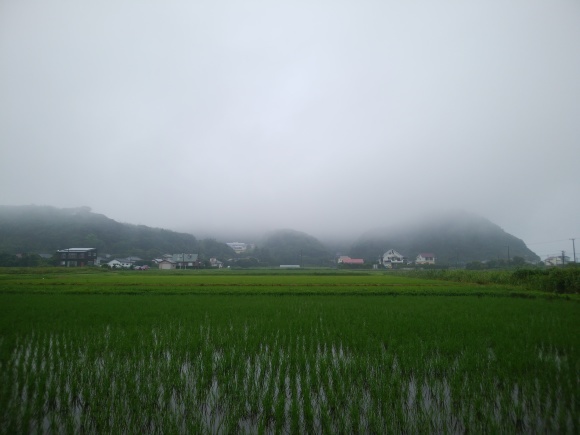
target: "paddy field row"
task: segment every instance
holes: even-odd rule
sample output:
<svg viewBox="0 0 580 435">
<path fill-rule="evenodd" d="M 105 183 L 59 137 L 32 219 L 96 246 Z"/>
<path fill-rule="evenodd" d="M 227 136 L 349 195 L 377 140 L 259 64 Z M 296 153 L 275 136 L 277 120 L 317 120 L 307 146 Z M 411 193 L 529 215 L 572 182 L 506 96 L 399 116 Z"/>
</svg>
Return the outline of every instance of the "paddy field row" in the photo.
<svg viewBox="0 0 580 435">
<path fill-rule="evenodd" d="M 480 286 L 377 275 L 203 275 L 13 274 L 0 276 L 0 433 L 44 432 L 188 432 L 211 433 L 446 432 L 459 433 L 467 431 L 577 433 L 580 429 L 580 343 L 576 332 L 580 325 L 579 306 L 575 300 L 534 295 L 524 298 L 512 287 Z"/>
</svg>

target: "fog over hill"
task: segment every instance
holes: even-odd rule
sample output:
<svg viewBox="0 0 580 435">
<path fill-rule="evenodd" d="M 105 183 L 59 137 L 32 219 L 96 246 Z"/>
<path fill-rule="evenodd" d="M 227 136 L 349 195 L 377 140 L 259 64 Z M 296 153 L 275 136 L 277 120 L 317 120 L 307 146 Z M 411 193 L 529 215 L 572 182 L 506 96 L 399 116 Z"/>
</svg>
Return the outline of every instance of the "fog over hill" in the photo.
<svg viewBox="0 0 580 435">
<path fill-rule="evenodd" d="M 332 265 L 333 256 L 326 246 L 313 236 L 305 233 L 289 229 L 283 229 L 266 233 L 261 240 L 261 248 L 262 260 L 271 264 L 292 264 L 304 266 L 328 266 Z"/>
<path fill-rule="evenodd" d="M 235 257 L 233 250 L 224 242 L 237 241 L 256 243 L 256 249 L 240 255 L 257 259 L 261 265 L 294 264 L 328 266 L 337 254 L 363 258 L 369 263 L 375 262 L 379 255 L 390 249 L 395 249 L 412 260 L 417 254 L 426 252 L 433 253 L 441 263 L 467 262 L 477 260 L 506 259 L 518 256 L 530 261 L 539 260 L 538 256 L 525 246 L 524 242 L 483 217 L 460 211 L 429 215 L 429 219 L 393 223 L 387 227 L 365 232 L 356 239 L 342 238 L 319 239 L 315 235 L 291 229 L 275 230 L 233 239 L 224 237 L 217 240 L 211 238 L 201 239 L 192 234 L 175 232 L 170 230 L 117 222 L 101 214 L 94 213 L 87 207 L 61 209 L 45 206 L 0 206 L 0 252 L 53 252 L 57 249 L 86 246 L 96 247 L 103 253 L 134 255 L 151 258 L 163 253 L 186 252 L 199 253 L 207 257 L 214 256 L 224 259 Z"/>
<path fill-rule="evenodd" d="M 138 0 L 79 2 L 70 0 L 8 0 L 0 2 L 0 203 L 10 205 L 35 204 L 69 208 L 85 204 L 116 221 L 193 233 L 197 238 L 256 236 L 281 228 L 292 228 L 325 240 L 352 241 L 368 230 L 430 214 L 430 210 L 460 208 L 485 216 L 544 256 L 572 250 L 571 238 L 580 238 L 579 163 L 580 159 L 580 1 L 572 0 L 374 1 L 282 1 L 238 0 L 145 2 Z"/>
<path fill-rule="evenodd" d="M 351 249 L 351 254 L 358 257 L 369 258 L 377 257 L 388 249 L 395 249 L 412 260 L 420 253 L 433 253 L 440 263 L 466 262 L 513 258 L 517 256 L 533 262 L 541 259 L 525 245 L 524 241 L 506 232 L 497 225 L 480 216 L 462 211 L 454 211 L 449 213 L 436 214 L 418 219 L 405 223 L 395 223 L 387 227 L 372 230 L 362 235 L 353 245 Z"/>
<path fill-rule="evenodd" d="M 121 256 L 131 255 L 151 259 L 165 253 L 179 253 L 183 252 L 204 254 L 208 257 L 213 256 L 230 256 L 234 253 L 228 246 L 211 239 L 201 240 L 190 234 L 163 229 L 118 222 L 102 214 L 94 213 L 87 206 L 62 209 L 48 206 L 0 206 L 0 252 L 11 253 L 53 253 L 57 250 L 75 247 L 90 247 L 97 248 L 101 254 L 109 254 Z"/>
</svg>

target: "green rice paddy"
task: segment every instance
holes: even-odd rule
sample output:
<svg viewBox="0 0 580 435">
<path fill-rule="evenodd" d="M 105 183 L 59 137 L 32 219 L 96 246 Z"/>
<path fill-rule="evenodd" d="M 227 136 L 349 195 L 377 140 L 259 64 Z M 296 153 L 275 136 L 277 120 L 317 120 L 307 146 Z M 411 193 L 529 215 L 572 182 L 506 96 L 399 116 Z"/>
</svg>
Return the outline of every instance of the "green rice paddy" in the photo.
<svg viewBox="0 0 580 435">
<path fill-rule="evenodd" d="M 0 433 L 318 433 L 517 432 L 580 433 L 580 306 L 577 300 L 507 286 L 477 285 L 367 273 L 304 272 L 247 274 L 190 272 L 184 273 L 131 272 L 117 273 L 8 273 L 0 274 Z"/>
</svg>

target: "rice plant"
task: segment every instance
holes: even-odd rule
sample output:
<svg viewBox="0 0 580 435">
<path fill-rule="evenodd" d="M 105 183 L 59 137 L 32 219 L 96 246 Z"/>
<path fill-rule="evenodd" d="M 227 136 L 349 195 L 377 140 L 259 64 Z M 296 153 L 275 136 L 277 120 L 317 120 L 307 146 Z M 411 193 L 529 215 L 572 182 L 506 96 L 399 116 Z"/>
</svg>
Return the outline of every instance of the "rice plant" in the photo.
<svg viewBox="0 0 580 435">
<path fill-rule="evenodd" d="M 289 288 L 286 296 L 262 294 L 210 295 L 41 294 L 0 294 L 0 433 L 47 432 L 257 433 L 508 432 L 579 433 L 580 427 L 579 399 L 580 367 L 578 329 L 580 319 L 576 301 L 487 297 L 392 296 L 312 295 L 295 296 Z"/>
</svg>

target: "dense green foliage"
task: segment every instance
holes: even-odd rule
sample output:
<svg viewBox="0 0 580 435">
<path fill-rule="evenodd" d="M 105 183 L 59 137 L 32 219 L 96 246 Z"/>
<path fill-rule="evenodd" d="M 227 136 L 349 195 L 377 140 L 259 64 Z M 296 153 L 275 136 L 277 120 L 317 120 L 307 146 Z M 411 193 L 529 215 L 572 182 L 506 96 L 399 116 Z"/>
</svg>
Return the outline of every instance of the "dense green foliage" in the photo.
<svg viewBox="0 0 580 435">
<path fill-rule="evenodd" d="M 580 268 L 572 265 L 564 268 L 559 267 L 543 268 L 526 268 L 499 270 L 431 270 L 401 271 L 396 273 L 405 276 L 412 276 L 420 278 L 469 283 L 488 284 L 500 284 L 520 286 L 524 288 L 546 292 L 561 293 L 580 293 Z"/>
<path fill-rule="evenodd" d="M 507 259 L 509 245 L 510 257 L 518 256 L 530 261 L 538 261 L 539 257 L 526 247 L 523 241 L 507 233 L 498 226 L 488 220 L 478 216 L 461 212 L 439 216 L 430 216 L 428 220 L 421 220 L 417 223 L 405 225 L 397 225 L 369 232 L 362 236 L 351 248 L 351 255 L 359 258 L 376 259 L 389 249 L 395 249 L 413 261 L 420 252 L 434 253 L 439 264 L 463 264 L 474 261 Z"/>
<path fill-rule="evenodd" d="M 139 225 L 120 223 L 99 214 L 92 213 L 89 207 L 62 209 L 45 206 L 22 206 L 18 207 L 0 206 L 0 252 L 13 253 L 53 253 L 57 250 L 72 247 L 95 247 L 101 253 L 106 253 L 116 256 L 125 256 L 130 255 L 150 259 L 155 258 L 162 254 L 184 252 L 201 254 L 207 258 L 212 257 L 226 258 L 235 254 L 227 245 L 211 240 L 197 240 L 193 235 Z"/>
<path fill-rule="evenodd" d="M 47 259 L 43 258 L 37 254 L 30 254 L 26 253 L 15 255 L 4 253 L 0 253 L 0 267 L 36 267 L 49 266 L 54 264 L 51 258 Z"/>
<path fill-rule="evenodd" d="M 523 432 L 576 433 L 580 430 L 579 391 L 580 354 L 578 302 L 557 297 L 515 298 L 509 287 L 442 282 L 382 274 L 322 271 L 274 273 L 187 272 L 161 273 L 73 271 L 54 268 L 0 275 L 0 433 L 46 432 L 95 433 L 159 432 L 164 433 L 257 433 L 262 431 L 293 433 L 446 433 L 453 432 L 506 433 Z"/>
</svg>

